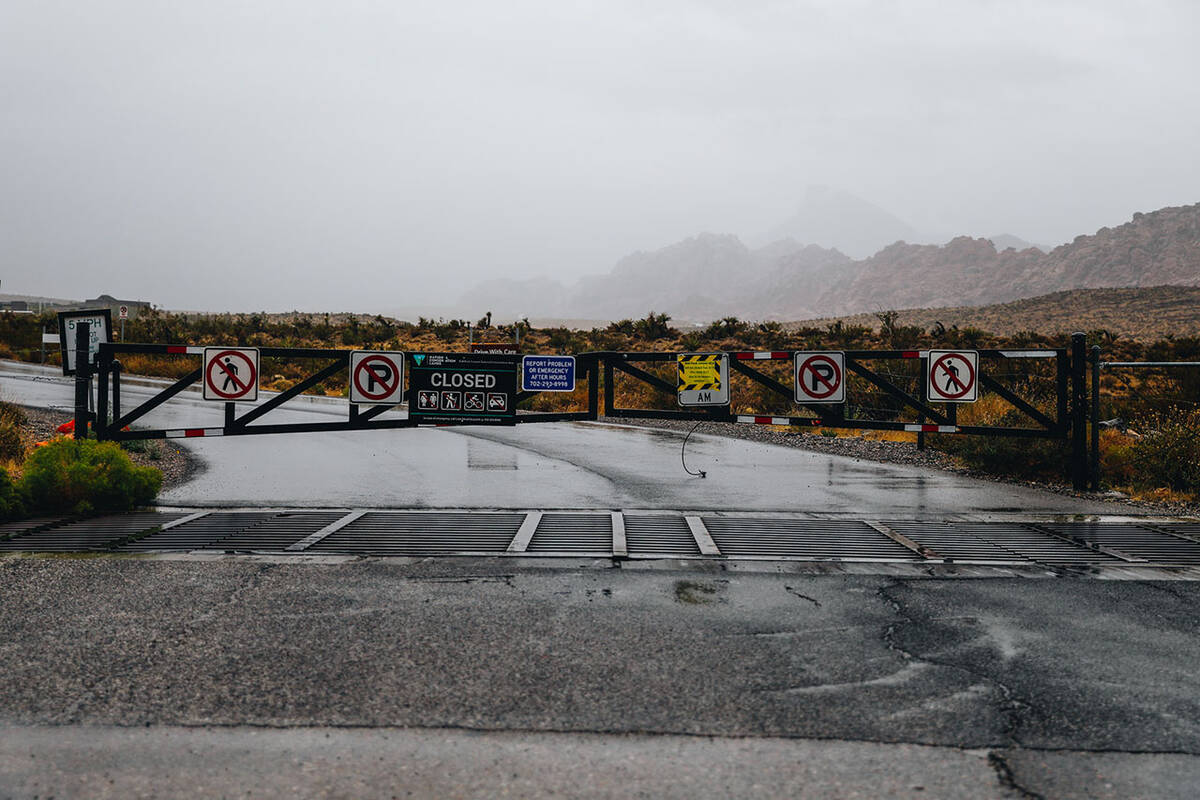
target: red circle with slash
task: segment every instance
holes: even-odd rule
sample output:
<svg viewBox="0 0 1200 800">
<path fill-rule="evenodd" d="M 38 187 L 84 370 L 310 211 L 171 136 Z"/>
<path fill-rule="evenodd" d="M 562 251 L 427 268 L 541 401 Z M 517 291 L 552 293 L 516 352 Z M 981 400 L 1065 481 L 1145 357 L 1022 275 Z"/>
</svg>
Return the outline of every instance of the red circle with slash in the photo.
<svg viewBox="0 0 1200 800">
<path fill-rule="evenodd" d="M 229 400 L 239 399 L 249 394 L 257 382 L 257 373 L 253 360 L 244 352 L 237 350 L 226 350 L 216 354 L 209 362 L 206 371 L 205 380 L 210 391 L 222 398 Z M 236 358 L 246 365 L 248 377 L 244 382 L 239 376 L 239 370 L 230 371 L 221 360 L 227 357 Z M 224 376 L 226 382 L 231 380 L 238 388 L 233 392 L 227 392 L 218 387 L 214 375 L 214 368 L 219 368 L 216 377 Z"/>
</svg>

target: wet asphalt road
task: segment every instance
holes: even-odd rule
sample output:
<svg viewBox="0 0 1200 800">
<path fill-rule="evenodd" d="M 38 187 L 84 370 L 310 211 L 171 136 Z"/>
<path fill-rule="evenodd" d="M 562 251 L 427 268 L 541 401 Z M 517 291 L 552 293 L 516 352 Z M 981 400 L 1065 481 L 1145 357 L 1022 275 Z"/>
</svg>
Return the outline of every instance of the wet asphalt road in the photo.
<svg viewBox="0 0 1200 800">
<path fill-rule="evenodd" d="M 162 494 L 160 504 L 182 507 L 539 508 L 808 511 L 893 519 L 937 519 L 1007 513 L 1129 515 L 1127 506 L 1070 497 L 908 466 L 889 465 L 716 436 L 695 435 L 687 445 L 687 466 L 708 471 L 706 480 L 686 474 L 681 463 L 682 436 L 679 432 L 582 423 L 524 424 L 514 428 L 464 427 L 191 439 L 187 444 L 208 466 L 193 480 Z M 69 408 L 72 388 L 65 379 L 39 367 L 4 361 L 0 366 L 0 398 L 35 406 Z M 154 411 L 146 424 L 182 428 L 221 424 L 222 404 L 204 402 L 187 392 Z M 300 399 L 277 412 L 285 422 L 346 418 L 346 403 L 331 399 Z M 150 396 L 156 388 L 129 380 L 122 389 L 126 409 Z"/>
<path fill-rule="evenodd" d="M 524 560 L 413 559 L 0 558 L 0 797 L 268 796 L 773 797 L 1194 797 L 1200 781 L 1200 651 L 1195 611 L 1200 585 L 1192 581 L 1101 580 L 978 568 L 973 579 L 927 576 L 916 568 L 839 568 L 759 565 L 760 572 L 664 562 L 536 565 Z M 689 464 L 710 470 L 704 482 L 681 473 L 677 434 L 584 425 L 548 425 L 506 429 L 444 429 L 234 438 L 196 443 L 210 469 L 166 500 L 184 505 L 536 507 L 800 510 L 920 519 L 1011 513 L 1128 513 L 1127 509 L 935 473 L 709 437 L 689 443 Z M 19 375 L 4 365 L 0 396 L 33 405 L 66 405 L 70 387 L 35 371 Z M 206 424 L 215 408 L 187 398 L 161 412 L 163 425 Z M 345 413 L 340 404 L 316 402 L 292 412 L 298 420 Z"/>
<path fill-rule="evenodd" d="M 807 778 L 811 796 L 1192 797 L 1200 775 L 1200 649 L 1195 611 L 1200 584 L 1037 577 L 987 579 L 752 573 L 644 567 L 536 569 L 513 561 L 339 561 L 302 564 L 250 559 L 156 560 L 107 558 L 0 559 L 0 789 L 19 796 L 71 785 L 80 775 L 109 774 L 118 797 L 164 770 L 179 777 L 201 767 L 204 752 L 231 752 L 226 774 L 208 776 L 226 789 L 248 785 L 282 796 L 337 751 L 348 755 L 325 779 L 365 780 L 368 790 L 408 787 L 428 796 L 473 785 L 529 796 L 684 796 L 781 796 Z M 126 759 L 132 726 L 160 733 Z M 810 773 L 821 758 L 841 766 Z M 422 754 L 454 762 L 435 769 Z"/>
</svg>

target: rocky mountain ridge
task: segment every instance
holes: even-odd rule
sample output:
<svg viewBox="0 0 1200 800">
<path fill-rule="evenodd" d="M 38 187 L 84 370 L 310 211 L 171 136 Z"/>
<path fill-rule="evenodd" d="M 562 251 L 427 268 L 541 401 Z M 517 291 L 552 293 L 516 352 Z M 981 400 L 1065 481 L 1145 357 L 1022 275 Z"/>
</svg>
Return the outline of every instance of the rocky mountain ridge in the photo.
<svg viewBox="0 0 1200 800">
<path fill-rule="evenodd" d="M 732 315 L 754 319 L 796 319 L 837 316 L 893 308 L 990 305 L 1072 289 L 1175 285 L 1200 287 L 1200 203 L 1136 214 L 1125 224 L 1079 237 L 1046 253 L 1038 248 L 998 248 L 992 240 L 962 236 L 941 245 L 892 243 L 865 259 L 854 260 L 838 250 L 785 239 L 752 250 L 733 235 L 702 234 L 652 252 L 638 252 L 621 260 L 609 274 L 584 278 L 573 288 L 552 280 L 489 281 L 463 296 L 464 305 L 535 315 L 613 318 L 644 316 L 651 309 L 680 317 L 703 319 Z M 1000 235 L 1003 244 L 1021 240 Z"/>
</svg>

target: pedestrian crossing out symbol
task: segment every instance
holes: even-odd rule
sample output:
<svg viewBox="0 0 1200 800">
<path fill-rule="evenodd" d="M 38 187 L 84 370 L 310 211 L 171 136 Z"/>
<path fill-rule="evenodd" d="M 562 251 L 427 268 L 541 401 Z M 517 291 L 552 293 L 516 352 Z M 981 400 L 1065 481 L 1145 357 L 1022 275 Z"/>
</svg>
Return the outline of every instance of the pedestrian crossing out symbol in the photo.
<svg viewBox="0 0 1200 800">
<path fill-rule="evenodd" d="M 935 402 L 968 403 L 977 401 L 979 372 L 977 351 L 958 351 L 930 350 L 928 354 L 927 391 L 928 400 Z"/>
<path fill-rule="evenodd" d="M 204 379 L 203 396 L 205 400 L 226 402 L 235 401 L 257 401 L 259 369 L 259 352 L 257 348 L 232 348 L 210 347 L 203 350 L 203 375 Z"/>
</svg>

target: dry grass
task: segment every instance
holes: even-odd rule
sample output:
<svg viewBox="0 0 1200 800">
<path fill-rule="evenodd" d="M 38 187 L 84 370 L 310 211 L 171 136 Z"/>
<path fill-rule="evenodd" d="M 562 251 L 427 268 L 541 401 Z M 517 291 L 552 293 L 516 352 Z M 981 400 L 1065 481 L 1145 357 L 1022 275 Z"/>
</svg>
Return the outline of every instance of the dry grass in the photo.
<svg viewBox="0 0 1200 800">
<path fill-rule="evenodd" d="M 1144 288 L 1086 289 L 1067 291 L 988 306 L 909 309 L 898 311 L 897 325 L 914 325 L 928 331 L 939 322 L 948 327 L 976 327 L 997 335 L 1010 336 L 1027 331 L 1054 336 L 1076 331 L 1106 330 L 1122 338 L 1150 342 L 1170 336 L 1200 336 L 1200 287 L 1160 286 Z M 865 313 L 842 317 L 787 323 L 785 327 L 814 326 L 823 328 L 840 320 L 844 325 L 864 325 L 877 332 L 882 327 L 876 314 Z"/>
</svg>

